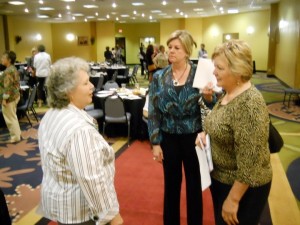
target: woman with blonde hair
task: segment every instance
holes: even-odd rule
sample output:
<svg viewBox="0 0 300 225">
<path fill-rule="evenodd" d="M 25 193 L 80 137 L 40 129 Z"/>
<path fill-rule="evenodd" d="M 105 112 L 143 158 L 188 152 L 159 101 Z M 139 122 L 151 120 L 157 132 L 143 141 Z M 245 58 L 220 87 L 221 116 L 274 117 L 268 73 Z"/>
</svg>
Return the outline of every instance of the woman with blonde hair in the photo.
<svg viewBox="0 0 300 225">
<path fill-rule="evenodd" d="M 261 94 L 250 81 L 253 69 L 251 49 L 246 42 L 239 40 L 233 40 L 216 47 L 212 55 L 212 59 L 215 67 L 214 74 L 216 77 L 218 86 L 223 88 L 224 93 L 204 121 L 204 132 L 200 134 L 203 142 L 205 145 L 205 133 L 209 134 L 210 138 L 214 168 L 211 174 L 212 178 L 211 190 L 214 207 L 214 212 L 216 225 L 258 225 L 260 216 L 267 201 L 270 189 L 272 177 L 272 170 L 270 162 L 270 153 L 268 145 L 269 123 L 269 115 L 267 107 Z M 198 138 L 195 144 L 199 144 Z"/>
<path fill-rule="evenodd" d="M 171 64 L 155 73 L 149 91 L 148 128 L 149 129 L 150 141 L 153 147 L 153 158 L 155 161 L 163 164 L 164 176 L 164 225 L 180 225 L 180 198 L 182 178 L 182 167 L 183 165 L 186 181 L 187 215 L 188 225 L 201 225 L 203 218 L 201 182 L 200 178 L 198 158 L 195 149 L 195 139 L 199 131 L 202 131 L 200 109 L 198 105 L 198 101 L 201 96 L 198 89 L 193 88 L 193 82 L 196 70 L 196 66 L 189 59 L 196 44 L 192 36 L 186 30 L 178 30 L 173 32 L 167 41 L 168 51 L 168 57 Z"/>
</svg>

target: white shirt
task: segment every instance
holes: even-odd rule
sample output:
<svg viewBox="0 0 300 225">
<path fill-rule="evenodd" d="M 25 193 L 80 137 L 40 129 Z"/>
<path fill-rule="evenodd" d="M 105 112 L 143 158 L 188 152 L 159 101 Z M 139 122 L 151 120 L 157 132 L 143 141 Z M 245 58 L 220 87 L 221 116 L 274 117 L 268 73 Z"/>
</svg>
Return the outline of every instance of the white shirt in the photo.
<svg viewBox="0 0 300 225">
<path fill-rule="evenodd" d="M 39 77 L 47 77 L 50 73 L 51 62 L 51 58 L 49 54 L 45 52 L 38 52 L 34 57 L 34 65 L 33 65 L 36 70 L 36 76 Z"/>
<path fill-rule="evenodd" d="M 41 192 L 41 206 L 45 217 L 55 221 L 69 224 L 86 222 L 91 219 L 98 220 L 100 225 L 105 224 L 112 220 L 119 212 L 119 205 L 114 185 L 114 181 L 115 169 L 114 165 L 115 159 L 114 151 L 111 147 L 98 132 L 92 118 L 83 110 L 81 110 L 70 104 L 67 108 L 61 109 L 50 109 L 43 118 L 40 124 L 38 134 L 39 145 L 43 172 L 43 176 Z"/>
</svg>

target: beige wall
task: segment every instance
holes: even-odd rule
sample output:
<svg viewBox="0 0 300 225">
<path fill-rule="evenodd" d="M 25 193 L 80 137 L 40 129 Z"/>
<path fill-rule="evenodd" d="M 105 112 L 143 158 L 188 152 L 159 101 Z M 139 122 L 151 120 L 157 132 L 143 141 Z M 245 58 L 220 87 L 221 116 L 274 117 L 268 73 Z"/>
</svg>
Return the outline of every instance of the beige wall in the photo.
<svg viewBox="0 0 300 225">
<path fill-rule="evenodd" d="M 299 16 L 300 6 L 300 0 L 281 0 L 279 4 L 278 17 L 278 25 L 281 21 L 285 21 L 285 26 L 279 27 L 278 38 L 276 47 L 275 66 L 275 75 L 283 81 L 290 86 L 300 88 L 300 66 L 299 62 L 300 52 L 300 47 L 299 43 L 300 35 L 300 20 Z"/>
<path fill-rule="evenodd" d="M 126 62 L 127 64 L 131 64 L 140 63 L 139 59 L 138 59 L 137 55 L 139 51 L 140 43 L 140 38 L 147 37 L 154 37 L 157 44 L 161 43 L 160 42 L 160 24 L 158 23 L 141 23 L 127 24 L 119 23 L 115 25 L 115 31 L 116 37 L 125 37 L 126 39 Z M 120 28 L 122 31 L 122 33 L 119 33 Z"/>
<path fill-rule="evenodd" d="M 44 44 L 48 53 L 52 56 L 52 35 L 51 24 L 41 22 L 27 21 L 23 19 L 14 16 L 8 16 L 8 27 L 10 50 L 15 51 L 17 55 L 17 60 L 23 62 L 24 62 L 26 57 L 31 55 L 31 49 L 36 46 L 40 44 Z M 15 36 L 22 36 L 22 41 L 17 44 L 15 41 Z M 42 38 L 40 41 L 36 40 L 36 34 L 41 34 Z"/>
<path fill-rule="evenodd" d="M 3 16 L 0 16 L 0 52 L 1 54 L 6 50 L 5 47 L 4 30 L 3 23 Z"/>
<path fill-rule="evenodd" d="M 80 23 L 56 23 L 51 25 L 53 36 L 52 35 L 53 45 L 53 61 L 57 61 L 55 60 L 66 57 L 75 56 L 83 58 L 83 59 L 91 61 L 96 60 L 93 56 L 96 55 L 92 52 L 96 49 L 91 44 L 90 40 L 92 36 L 91 33 L 92 33 L 93 23 L 87 23 L 84 22 Z M 88 45 L 78 45 L 78 37 L 88 37 Z M 71 33 L 77 37 L 74 41 L 70 41 L 66 40 L 66 34 Z"/>
<path fill-rule="evenodd" d="M 253 60 L 255 60 L 257 70 L 267 70 L 268 44 L 268 33 L 270 12 L 268 11 L 261 11 L 246 13 L 213 17 L 203 19 L 203 41 L 206 45 L 207 50 L 209 55 L 211 55 L 216 45 L 222 43 L 223 39 L 223 33 L 239 33 L 239 39 L 243 40 L 249 43 L 252 49 Z M 253 34 L 247 34 L 246 29 L 251 26 L 255 29 Z"/>
<path fill-rule="evenodd" d="M 108 22 L 97 22 L 96 29 L 96 34 L 97 40 L 96 38 L 97 56 L 97 61 L 101 61 L 100 62 L 105 60 L 104 55 L 105 47 L 108 46 L 111 48 L 114 47 L 115 43 L 115 23 L 110 21 Z"/>
</svg>

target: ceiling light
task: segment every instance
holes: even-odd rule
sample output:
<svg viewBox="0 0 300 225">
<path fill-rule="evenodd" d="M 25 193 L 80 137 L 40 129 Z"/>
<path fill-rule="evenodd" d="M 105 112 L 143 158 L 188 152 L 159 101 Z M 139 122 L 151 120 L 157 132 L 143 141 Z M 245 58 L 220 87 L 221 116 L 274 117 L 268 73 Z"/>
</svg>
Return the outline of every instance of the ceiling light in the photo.
<svg viewBox="0 0 300 225">
<path fill-rule="evenodd" d="M 98 6 L 96 5 L 83 5 L 84 8 L 90 8 L 88 9 L 93 8 L 98 8 Z"/>
<path fill-rule="evenodd" d="M 21 1 L 10 1 L 7 3 L 14 5 L 25 5 L 25 3 Z"/>
<path fill-rule="evenodd" d="M 161 13 L 163 11 L 159 10 L 151 10 L 151 13 Z"/>
<path fill-rule="evenodd" d="M 138 13 L 135 11 L 133 11 L 133 14 L 136 15 Z"/>
<path fill-rule="evenodd" d="M 68 4 L 66 7 L 67 10 L 70 10 L 70 6 Z"/>
<path fill-rule="evenodd" d="M 105 21 L 107 19 L 103 18 L 99 18 L 96 20 L 101 21 Z"/>
<path fill-rule="evenodd" d="M 26 8 L 24 9 L 25 13 L 29 13 L 29 12 L 28 8 Z"/>
<path fill-rule="evenodd" d="M 144 15 L 146 14 L 142 13 L 142 17 L 146 16 Z"/>
<path fill-rule="evenodd" d="M 152 16 L 150 14 L 149 19 L 152 20 Z"/>
<path fill-rule="evenodd" d="M 42 40 L 42 38 L 41 34 L 38 33 L 38 35 L 37 33 L 35 39 L 38 41 Z"/>
<path fill-rule="evenodd" d="M 39 0 L 39 4 L 43 4 L 44 3 L 43 0 Z"/>
<path fill-rule="evenodd" d="M 185 18 L 188 18 L 188 16 L 189 15 L 185 14 Z"/>
<path fill-rule="evenodd" d="M 111 17 L 108 15 L 105 17 L 108 19 Z"/>
<path fill-rule="evenodd" d="M 229 14 L 234 14 L 239 12 L 239 10 L 237 9 L 230 9 L 226 12 Z"/>
<path fill-rule="evenodd" d="M 86 17 L 84 20 L 86 23 L 88 21 Z"/>
<path fill-rule="evenodd" d="M 183 3 L 188 4 L 194 4 L 199 2 L 196 0 L 184 0 Z"/>
<path fill-rule="evenodd" d="M 59 13 L 58 16 L 60 18 L 63 16 Z"/>
<path fill-rule="evenodd" d="M 86 18 L 90 19 L 94 19 L 96 17 L 94 16 L 87 16 Z"/>
<path fill-rule="evenodd" d="M 203 8 L 196 8 L 192 10 L 196 12 L 203 11 Z"/>
<path fill-rule="evenodd" d="M 75 2 L 75 0 L 62 0 L 60 1 L 69 2 Z"/>
<path fill-rule="evenodd" d="M 181 11 L 178 9 L 174 10 L 178 13 Z"/>
<path fill-rule="evenodd" d="M 112 4 L 113 9 L 114 8 L 118 7 L 117 6 L 117 5 L 114 1 Z"/>
<path fill-rule="evenodd" d="M 167 3 L 168 2 L 164 1 L 163 0 L 162 5 L 167 5 Z"/>
<path fill-rule="evenodd" d="M 132 2 L 134 3 L 130 3 L 134 6 L 143 6 L 145 4 L 141 2 Z"/>
<path fill-rule="evenodd" d="M 74 16 L 71 18 L 74 20 L 76 20 L 76 17 Z"/>
<path fill-rule="evenodd" d="M 95 14 L 95 16 L 98 16 L 99 15 L 97 11 Z"/>
<path fill-rule="evenodd" d="M 47 15 L 39 15 L 36 17 L 41 18 L 49 18 L 49 16 Z"/>
<path fill-rule="evenodd" d="M 117 16 L 116 18 L 117 22 L 119 19 Z"/>
<path fill-rule="evenodd" d="M 126 14 L 124 14 L 122 15 L 120 16 L 124 18 L 126 17 L 130 17 L 130 16 Z"/>
<path fill-rule="evenodd" d="M 54 8 L 48 7 L 40 7 L 39 9 L 43 11 L 49 11 L 54 10 Z"/>
<path fill-rule="evenodd" d="M 85 15 L 81 13 L 80 13 L 75 13 L 71 15 L 78 17 L 83 16 Z"/>
</svg>

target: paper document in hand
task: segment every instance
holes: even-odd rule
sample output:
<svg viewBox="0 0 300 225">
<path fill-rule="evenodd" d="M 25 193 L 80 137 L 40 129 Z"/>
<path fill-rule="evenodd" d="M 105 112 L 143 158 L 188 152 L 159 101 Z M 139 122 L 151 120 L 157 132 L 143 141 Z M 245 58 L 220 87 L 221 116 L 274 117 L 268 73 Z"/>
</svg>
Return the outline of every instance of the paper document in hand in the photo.
<svg viewBox="0 0 300 225">
<path fill-rule="evenodd" d="M 203 150 L 198 146 L 196 146 L 196 150 L 198 158 L 200 169 L 201 182 L 202 190 L 203 191 L 208 188 L 211 184 L 210 170 L 209 169 L 207 160 L 205 150 Z"/>
<path fill-rule="evenodd" d="M 214 66 L 211 60 L 212 59 L 199 58 L 196 72 L 193 84 L 193 87 L 197 88 L 201 90 L 209 83 L 211 82 L 213 86 L 213 90 L 216 92 L 221 92 L 222 90 L 222 88 L 218 87 L 216 78 L 213 73 L 214 69 Z"/>
</svg>

